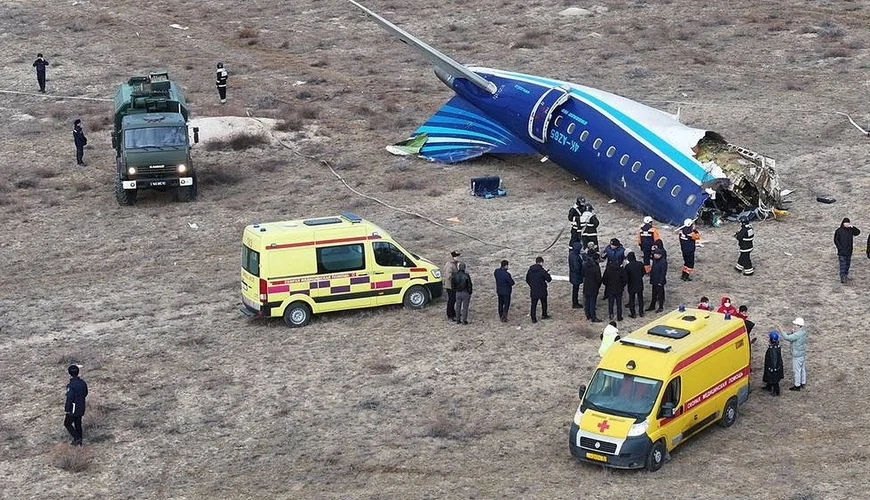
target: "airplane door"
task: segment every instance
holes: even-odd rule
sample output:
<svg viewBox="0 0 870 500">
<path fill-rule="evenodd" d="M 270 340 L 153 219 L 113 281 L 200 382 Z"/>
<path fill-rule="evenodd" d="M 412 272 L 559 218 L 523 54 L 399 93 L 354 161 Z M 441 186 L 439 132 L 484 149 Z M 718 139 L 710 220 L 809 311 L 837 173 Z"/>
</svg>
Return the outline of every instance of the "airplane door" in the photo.
<svg viewBox="0 0 870 500">
<path fill-rule="evenodd" d="M 552 118 L 557 109 L 568 100 L 569 95 L 567 90 L 560 88 L 551 88 L 541 96 L 532 110 L 529 119 L 528 131 L 531 138 L 542 143 L 546 142 L 547 135 Z"/>
</svg>

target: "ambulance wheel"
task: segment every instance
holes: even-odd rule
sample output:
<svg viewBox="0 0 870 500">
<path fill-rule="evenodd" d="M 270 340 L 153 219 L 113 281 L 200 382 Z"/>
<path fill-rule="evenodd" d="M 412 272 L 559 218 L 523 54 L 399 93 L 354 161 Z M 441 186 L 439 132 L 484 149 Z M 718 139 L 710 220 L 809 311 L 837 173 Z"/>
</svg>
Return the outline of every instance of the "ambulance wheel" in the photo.
<svg viewBox="0 0 870 500">
<path fill-rule="evenodd" d="M 657 441 L 652 445 L 646 461 L 646 470 L 650 472 L 655 472 L 659 470 L 665 462 L 666 450 L 664 443 L 661 441 Z"/>
<path fill-rule="evenodd" d="M 721 420 L 720 420 L 719 424 L 723 427 L 727 428 L 731 426 L 737 421 L 738 417 L 738 403 L 736 398 L 732 396 L 727 402 L 724 408 Z"/>
<path fill-rule="evenodd" d="M 116 198 L 120 206 L 131 206 L 136 203 L 137 195 L 137 190 L 127 190 L 123 188 L 122 180 L 116 178 L 115 185 L 115 190 Z"/>
<path fill-rule="evenodd" d="M 293 302 L 286 307 L 283 316 L 285 324 L 292 328 L 305 326 L 310 322 L 312 314 L 309 306 L 303 302 Z"/>
<path fill-rule="evenodd" d="M 419 309 L 425 306 L 429 302 L 429 297 L 426 289 L 420 285 L 415 285 L 410 287 L 405 294 L 403 301 L 405 307 L 415 309 Z"/>
</svg>

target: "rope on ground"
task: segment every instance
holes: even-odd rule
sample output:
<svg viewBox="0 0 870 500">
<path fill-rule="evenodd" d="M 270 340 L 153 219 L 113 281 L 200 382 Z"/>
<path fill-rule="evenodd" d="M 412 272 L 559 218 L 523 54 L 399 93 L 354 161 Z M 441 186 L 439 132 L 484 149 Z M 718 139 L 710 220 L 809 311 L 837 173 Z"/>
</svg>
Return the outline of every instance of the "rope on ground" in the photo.
<svg viewBox="0 0 870 500">
<path fill-rule="evenodd" d="M 376 197 L 361 192 L 353 187 L 336 171 L 328 160 L 311 155 L 307 155 L 303 154 L 274 135 L 273 130 L 256 117 L 252 116 L 248 113 L 248 117 L 257 121 L 266 129 L 270 136 L 274 139 L 282 146 L 298 156 L 311 160 L 316 161 L 327 167 L 334 176 L 349 190 L 359 196 L 375 202 L 394 211 L 422 219 L 432 224 L 488 246 L 504 249 L 525 252 L 532 254 L 540 254 L 545 252 L 554 246 L 559 240 L 564 232 L 564 228 L 562 228 L 552 243 L 540 251 L 519 249 L 507 245 L 497 244 L 484 240 L 466 232 L 448 226 L 426 215 L 410 210 L 392 205 Z"/>
<path fill-rule="evenodd" d="M 78 96 L 65 96 L 50 94 L 35 92 L 28 92 L 8 90 L 0 90 L 0 93 L 32 96 L 41 97 L 47 97 L 59 99 L 85 100 L 107 102 L 112 102 L 112 99 Z"/>
</svg>

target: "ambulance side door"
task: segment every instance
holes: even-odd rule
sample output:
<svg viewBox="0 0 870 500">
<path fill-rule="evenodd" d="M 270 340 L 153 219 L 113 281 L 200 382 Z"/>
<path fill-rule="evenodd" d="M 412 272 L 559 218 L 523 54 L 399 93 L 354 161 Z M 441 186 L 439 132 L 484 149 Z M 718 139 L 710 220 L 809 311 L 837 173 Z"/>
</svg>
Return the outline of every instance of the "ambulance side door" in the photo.
<svg viewBox="0 0 870 500">
<path fill-rule="evenodd" d="M 311 295 L 321 312 L 350 309 L 370 306 L 374 305 L 374 301 L 368 289 L 369 272 L 366 268 L 367 264 L 367 258 L 363 241 L 345 244 L 317 247 L 316 251 L 318 279 L 311 283 Z"/>
<path fill-rule="evenodd" d="M 676 376 L 667 383 L 661 401 L 657 410 L 657 416 L 662 433 L 667 441 L 667 449 L 671 449 L 677 446 L 686 438 L 685 431 L 689 418 L 690 412 L 686 410 L 682 393 L 683 391 L 681 376 Z"/>
<path fill-rule="evenodd" d="M 388 241 L 371 241 L 374 260 L 372 282 L 380 293 L 376 295 L 376 305 L 397 304 L 402 302 L 401 290 L 410 279 L 411 273 L 410 269 L 416 265 L 411 257 L 394 244 Z"/>
</svg>

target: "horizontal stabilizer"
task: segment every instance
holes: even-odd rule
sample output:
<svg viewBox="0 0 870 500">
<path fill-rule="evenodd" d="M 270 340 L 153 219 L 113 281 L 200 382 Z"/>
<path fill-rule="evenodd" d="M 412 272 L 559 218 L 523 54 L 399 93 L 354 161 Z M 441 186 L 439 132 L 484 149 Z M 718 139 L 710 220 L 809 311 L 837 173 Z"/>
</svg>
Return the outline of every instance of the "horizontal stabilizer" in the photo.
<svg viewBox="0 0 870 500">
<path fill-rule="evenodd" d="M 446 163 L 454 163 L 480 156 L 487 153 L 512 154 L 532 154 L 536 151 L 501 125 L 489 118 L 480 110 L 461 97 L 455 96 L 443 106 L 423 125 L 416 130 L 410 138 L 387 148 L 391 153 L 400 155 L 417 154 L 431 160 Z"/>
</svg>

